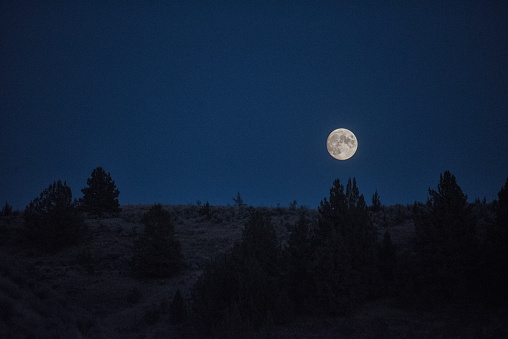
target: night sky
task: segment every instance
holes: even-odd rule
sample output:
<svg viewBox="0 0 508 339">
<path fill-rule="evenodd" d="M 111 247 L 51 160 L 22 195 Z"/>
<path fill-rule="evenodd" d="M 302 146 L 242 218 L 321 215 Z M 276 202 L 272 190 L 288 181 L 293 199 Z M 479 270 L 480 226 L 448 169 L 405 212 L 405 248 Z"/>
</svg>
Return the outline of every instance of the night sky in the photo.
<svg viewBox="0 0 508 339">
<path fill-rule="evenodd" d="M 7 201 L 20 211 L 54 181 L 65 179 L 78 199 L 94 167 L 101 166 L 110 173 L 120 191 L 120 204 L 194 204 L 198 200 L 215 205 L 233 204 L 232 198 L 239 191 L 245 203 L 256 206 L 287 206 L 292 200 L 315 209 L 338 177 L 344 183 L 353 176 L 369 204 L 376 188 L 384 205 L 427 200 L 429 187 L 436 189 L 440 174 L 449 169 L 471 201 L 476 198 L 494 200 L 508 175 L 508 1 L 371 1 L 13 1 L 3 0 L 0 5 L 0 206 Z M 326 151 L 326 137 L 335 128 L 347 128 L 355 133 L 359 146 L 355 155 L 347 161 L 334 160 Z"/>
</svg>

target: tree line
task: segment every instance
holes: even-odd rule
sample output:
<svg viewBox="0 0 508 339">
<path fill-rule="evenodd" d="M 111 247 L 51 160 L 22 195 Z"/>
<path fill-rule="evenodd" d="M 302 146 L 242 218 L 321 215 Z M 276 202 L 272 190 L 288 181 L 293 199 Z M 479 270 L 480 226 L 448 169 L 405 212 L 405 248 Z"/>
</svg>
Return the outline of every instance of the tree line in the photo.
<svg viewBox="0 0 508 339">
<path fill-rule="evenodd" d="M 193 289 L 189 309 L 178 291 L 172 304 L 172 323 L 192 323 L 207 333 L 234 335 L 278 323 L 285 323 L 305 315 L 347 315 L 367 299 L 389 296 L 414 307 L 439 307 L 445 304 L 490 309 L 506 305 L 508 280 L 508 180 L 498 193 L 498 199 L 489 205 L 496 218 L 479 230 L 477 216 L 452 173 L 445 171 L 439 178 L 437 189 L 431 189 L 426 203 L 414 203 L 412 210 L 415 234 L 411 243 L 403 250 L 394 245 L 388 230 L 379 242 L 370 216 L 383 210 L 377 189 L 369 207 L 360 193 L 355 178 L 348 180 L 345 186 L 338 179 L 334 181 L 327 197 L 320 201 L 318 225 L 311 225 L 303 211 L 286 244 L 282 246 L 268 217 L 255 208 L 246 207 L 239 194 L 233 199 L 238 208 L 247 208 L 249 215 L 240 240 L 229 251 L 211 259 Z M 27 241 L 44 250 L 55 251 L 74 243 L 86 232 L 83 213 L 96 217 L 117 216 L 121 210 L 118 203 L 119 192 L 109 173 L 98 167 L 92 173 L 83 191 L 83 198 L 73 201 L 70 187 L 59 181 L 52 184 L 26 207 L 24 217 L 24 230 Z M 184 267 L 180 243 L 175 237 L 171 215 L 159 205 L 154 205 L 143 217 L 144 230 L 135 242 L 131 267 L 134 276 L 145 279 L 172 276 Z M 201 208 L 202 215 L 209 215 L 211 208 L 208 203 Z"/>
<path fill-rule="evenodd" d="M 379 242 L 369 214 L 382 210 L 377 190 L 373 197 L 373 205 L 369 208 L 354 179 L 349 179 L 345 186 L 338 180 L 334 181 L 328 197 L 322 200 L 319 207 L 319 223 L 311 228 L 304 213 L 290 235 L 288 244 L 283 247 L 279 244 L 269 218 L 252 209 L 241 239 L 230 252 L 220 255 L 209 262 L 193 290 L 192 299 L 192 313 L 195 321 L 205 333 L 234 336 L 277 323 L 284 323 L 307 315 L 348 315 L 366 300 L 389 296 L 409 307 L 438 309 L 446 305 L 460 309 L 488 311 L 507 304 L 508 216 L 508 178 L 492 207 L 496 219 L 485 229 L 479 230 L 476 215 L 453 175 L 448 171 L 442 173 L 436 190 L 430 188 L 427 202 L 413 204 L 413 219 L 416 231 L 413 240 L 405 250 L 398 249 L 392 242 L 390 232 L 386 232 Z"/>
</svg>

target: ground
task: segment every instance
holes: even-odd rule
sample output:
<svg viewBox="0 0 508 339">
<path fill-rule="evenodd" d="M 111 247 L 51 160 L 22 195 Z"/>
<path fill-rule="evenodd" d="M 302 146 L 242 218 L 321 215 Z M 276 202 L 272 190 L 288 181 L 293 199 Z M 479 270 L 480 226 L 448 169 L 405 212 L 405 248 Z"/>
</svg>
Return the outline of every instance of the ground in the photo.
<svg viewBox="0 0 508 339">
<path fill-rule="evenodd" d="M 19 244 L 19 230 L 23 220 L 22 213 L 0 218 L 0 320 L 0 337 L 53 337 L 132 338 L 195 337 L 192 329 L 169 325 L 169 304 L 178 288 L 191 307 L 191 289 L 200 275 L 207 260 L 221 252 L 227 251 L 240 237 L 248 214 L 248 208 L 224 206 L 212 207 L 210 216 L 203 215 L 199 205 L 163 206 L 171 213 L 175 227 L 175 236 L 181 242 L 185 265 L 184 270 L 172 278 L 143 281 L 130 276 L 130 264 L 133 242 L 142 231 L 141 216 L 152 207 L 148 205 L 122 206 L 122 212 L 118 218 L 86 219 L 90 235 L 78 245 L 70 247 L 54 255 L 43 254 Z M 508 323 L 508 316 L 500 315 L 496 318 L 467 323 L 446 311 L 429 314 L 399 305 L 391 298 L 368 301 L 347 318 L 303 318 L 284 326 L 272 326 L 251 337 L 301 338 L 326 338 L 335 337 L 358 338 L 398 337 L 403 338 L 496 336 L 502 333 L 503 323 Z M 406 246 L 414 232 L 409 206 L 396 205 L 371 215 L 380 240 L 386 230 L 390 231 L 394 243 L 400 248 Z M 269 215 L 282 245 L 286 242 L 292 228 L 298 221 L 301 212 L 305 211 L 311 225 L 316 225 L 319 212 L 305 208 L 278 208 L 261 208 Z"/>
</svg>

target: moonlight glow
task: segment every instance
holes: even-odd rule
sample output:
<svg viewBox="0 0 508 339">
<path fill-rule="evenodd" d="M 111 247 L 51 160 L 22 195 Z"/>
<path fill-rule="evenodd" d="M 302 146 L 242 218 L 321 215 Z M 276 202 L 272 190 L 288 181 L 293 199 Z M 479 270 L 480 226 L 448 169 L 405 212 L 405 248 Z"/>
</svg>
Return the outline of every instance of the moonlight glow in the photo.
<svg viewBox="0 0 508 339">
<path fill-rule="evenodd" d="M 353 133 L 347 129 L 341 128 L 335 130 L 330 133 L 327 139 L 327 149 L 330 155 L 334 158 L 340 160 L 346 160 L 352 157 L 355 153 L 357 149 L 358 145 L 357 139 Z"/>
</svg>

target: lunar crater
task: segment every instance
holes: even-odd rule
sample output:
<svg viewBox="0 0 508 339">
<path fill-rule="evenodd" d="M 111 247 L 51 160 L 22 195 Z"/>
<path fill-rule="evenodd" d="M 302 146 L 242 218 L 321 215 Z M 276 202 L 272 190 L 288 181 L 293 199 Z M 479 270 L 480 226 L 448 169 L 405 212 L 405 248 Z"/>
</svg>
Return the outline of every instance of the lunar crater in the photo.
<svg viewBox="0 0 508 339">
<path fill-rule="evenodd" d="M 330 155 L 334 158 L 340 160 L 346 160 L 352 157 L 355 153 L 358 145 L 356 137 L 350 130 L 342 128 L 334 130 L 330 133 L 327 139 L 327 149 Z"/>
</svg>

